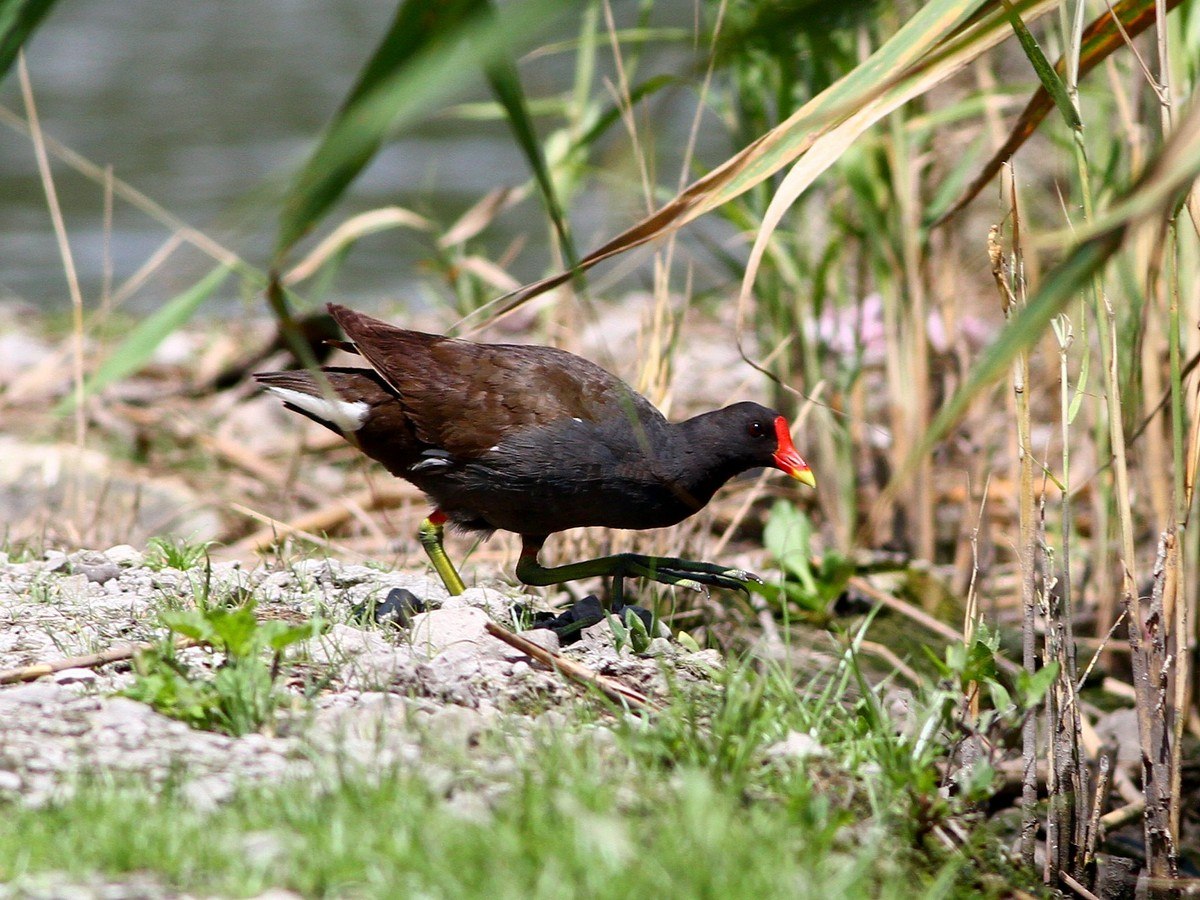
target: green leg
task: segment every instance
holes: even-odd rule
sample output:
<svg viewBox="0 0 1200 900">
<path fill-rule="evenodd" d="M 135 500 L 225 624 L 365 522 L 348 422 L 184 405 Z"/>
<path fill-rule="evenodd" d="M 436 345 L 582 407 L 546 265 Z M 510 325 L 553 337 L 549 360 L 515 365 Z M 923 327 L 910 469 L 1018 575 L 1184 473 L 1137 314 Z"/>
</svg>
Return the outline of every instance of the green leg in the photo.
<svg viewBox="0 0 1200 900">
<path fill-rule="evenodd" d="M 605 612 L 608 613 L 614 608 L 622 608 L 625 604 L 625 578 L 622 576 L 613 576 L 611 583 L 611 590 L 608 603 L 602 603 Z"/>
<path fill-rule="evenodd" d="M 436 572 L 451 595 L 457 595 L 464 592 L 465 584 L 444 550 L 443 539 L 445 516 L 440 510 L 436 510 L 422 522 L 418 532 L 419 539 Z"/>
<path fill-rule="evenodd" d="M 762 582 L 757 576 L 745 570 L 722 567 L 714 564 L 671 557 L 656 557 L 629 553 L 603 557 L 555 567 L 543 567 L 536 559 L 545 538 L 534 536 L 523 536 L 523 545 L 516 572 L 518 578 L 527 585 L 548 586 L 591 577 L 611 576 L 620 579 L 627 577 L 640 577 L 666 584 L 672 584 L 701 592 L 707 587 L 718 587 L 746 591 L 746 582 Z"/>
</svg>

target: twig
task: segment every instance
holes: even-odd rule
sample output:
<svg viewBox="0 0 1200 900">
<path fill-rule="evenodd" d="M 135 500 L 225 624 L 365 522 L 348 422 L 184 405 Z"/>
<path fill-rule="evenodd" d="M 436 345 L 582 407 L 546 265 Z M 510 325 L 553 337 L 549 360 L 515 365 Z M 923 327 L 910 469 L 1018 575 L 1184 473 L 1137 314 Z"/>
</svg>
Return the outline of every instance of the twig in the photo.
<svg viewBox="0 0 1200 900">
<path fill-rule="evenodd" d="M 1134 688 L 1138 695 L 1136 705 L 1142 766 L 1142 784 L 1147 803 L 1144 824 L 1147 863 L 1152 877 L 1174 878 L 1178 875 L 1175 823 L 1179 804 L 1172 795 L 1171 708 L 1168 702 L 1168 685 L 1173 659 L 1171 648 L 1171 619 L 1164 609 L 1165 597 L 1172 595 L 1175 570 L 1176 534 L 1172 526 L 1162 533 L 1153 572 L 1153 588 L 1150 598 L 1125 596 L 1126 606 L 1130 613 L 1128 633 Z"/>
<path fill-rule="evenodd" d="M 1144 813 L 1146 806 L 1145 799 L 1140 799 L 1111 811 L 1099 817 L 1099 823 L 1107 831 L 1115 830 L 1139 817 Z"/>
<path fill-rule="evenodd" d="M 859 650 L 879 657 L 885 661 L 914 686 L 919 686 L 922 682 L 921 676 L 888 647 L 878 642 L 864 639 L 859 642 Z"/>
<path fill-rule="evenodd" d="M 848 580 L 848 585 L 878 603 L 893 611 L 905 616 L 921 625 L 925 628 L 949 641 L 957 643 L 962 640 L 961 633 L 918 608 L 873 586 L 862 576 L 853 576 Z M 996 662 L 999 667 L 1010 674 L 1014 674 L 1020 669 L 1015 663 L 997 655 Z"/>
<path fill-rule="evenodd" d="M 1086 825 L 1083 852 L 1083 866 L 1086 871 L 1095 865 L 1095 851 L 1101 831 L 1101 820 L 1110 792 L 1112 770 L 1116 762 L 1116 747 L 1108 744 L 1098 756 L 1096 783 L 1092 799 L 1092 808 Z"/>
<path fill-rule="evenodd" d="M 1078 678 L 1075 688 L 1076 692 L 1082 691 L 1085 684 L 1090 676 L 1093 669 L 1104 653 L 1107 646 L 1112 639 L 1117 629 L 1127 616 L 1127 610 L 1122 610 L 1113 622 L 1106 635 L 1099 643 L 1082 676 Z M 1076 638 L 1077 644 L 1081 640 Z"/>
<path fill-rule="evenodd" d="M 1100 900 L 1100 898 L 1075 879 L 1065 870 L 1059 870 L 1059 876 L 1063 883 L 1079 896 L 1085 898 L 1085 900 Z"/>
<path fill-rule="evenodd" d="M 267 526 L 228 547 L 225 552 L 233 556 L 250 555 L 270 548 L 289 535 L 305 532 L 316 533 L 329 530 L 352 518 L 361 510 L 377 510 L 398 506 L 406 500 L 416 499 L 419 495 L 415 488 L 397 484 L 364 490 L 287 522 L 278 521 L 237 504 L 231 504 L 231 508 L 247 516 L 268 522 Z"/>
<path fill-rule="evenodd" d="M 0 670 L 0 684 L 11 684 L 32 681 L 47 675 L 72 668 L 94 668 L 111 663 L 130 659 L 140 652 L 152 649 L 159 645 L 155 642 L 147 642 L 116 647 L 98 653 L 63 659 L 47 663 L 40 663 L 14 669 Z M 183 649 L 198 644 L 194 639 L 180 637 L 175 640 L 175 649 Z"/>
<path fill-rule="evenodd" d="M 584 686 L 596 688 L 613 701 L 651 711 L 658 710 L 658 705 L 641 693 L 615 680 L 602 675 L 583 665 L 552 652 L 492 622 L 487 622 L 485 626 L 488 633 L 558 672 L 568 679 Z"/>
</svg>

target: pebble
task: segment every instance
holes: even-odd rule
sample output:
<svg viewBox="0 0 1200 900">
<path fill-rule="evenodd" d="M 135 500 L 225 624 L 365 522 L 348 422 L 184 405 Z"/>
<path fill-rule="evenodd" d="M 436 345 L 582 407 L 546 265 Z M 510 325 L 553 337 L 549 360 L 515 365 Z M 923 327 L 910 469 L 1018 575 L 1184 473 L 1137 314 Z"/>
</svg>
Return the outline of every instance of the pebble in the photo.
<svg viewBox="0 0 1200 900">
<path fill-rule="evenodd" d="M 144 561 L 145 555 L 129 544 L 119 544 L 104 550 L 104 556 L 119 566 L 127 568 L 141 566 Z"/>
<path fill-rule="evenodd" d="M 104 584 L 118 577 L 121 570 L 118 564 L 110 558 L 106 554 L 92 551 L 81 551 L 68 557 L 71 572 L 85 576 L 88 582 L 99 584 Z"/>
<path fill-rule="evenodd" d="M 827 756 L 828 752 L 817 740 L 807 733 L 791 730 L 783 740 L 771 745 L 766 749 L 765 753 L 768 758 L 779 759 L 796 759 L 801 760 Z"/>
</svg>

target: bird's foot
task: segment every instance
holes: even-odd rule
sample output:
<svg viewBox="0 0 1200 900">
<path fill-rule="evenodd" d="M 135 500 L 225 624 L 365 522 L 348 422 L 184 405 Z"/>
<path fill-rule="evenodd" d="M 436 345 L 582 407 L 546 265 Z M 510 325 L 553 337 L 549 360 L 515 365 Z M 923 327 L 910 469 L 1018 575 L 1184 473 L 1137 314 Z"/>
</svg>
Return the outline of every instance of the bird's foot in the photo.
<svg viewBox="0 0 1200 900">
<path fill-rule="evenodd" d="M 619 557 L 623 562 L 626 576 L 641 577 L 661 583 L 673 585 L 700 592 L 712 587 L 748 592 L 747 583 L 763 584 L 761 577 L 747 570 L 700 561 L 669 557 L 656 557 L 637 554 L 623 554 Z"/>
</svg>

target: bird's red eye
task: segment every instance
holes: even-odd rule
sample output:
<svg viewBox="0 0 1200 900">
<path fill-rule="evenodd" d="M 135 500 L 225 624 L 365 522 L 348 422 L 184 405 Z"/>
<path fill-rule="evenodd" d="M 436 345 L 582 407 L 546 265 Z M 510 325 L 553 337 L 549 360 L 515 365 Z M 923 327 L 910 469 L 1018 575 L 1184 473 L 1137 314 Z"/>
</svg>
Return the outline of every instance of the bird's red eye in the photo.
<svg viewBox="0 0 1200 900">
<path fill-rule="evenodd" d="M 766 434 L 765 426 L 760 421 L 754 421 L 749 424 L 748 428 L 749 434 L 753 437 L 760 437 Z"/>
</svg>

